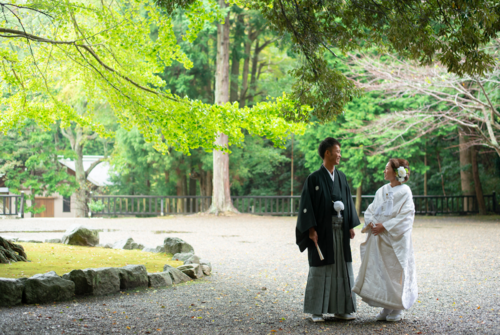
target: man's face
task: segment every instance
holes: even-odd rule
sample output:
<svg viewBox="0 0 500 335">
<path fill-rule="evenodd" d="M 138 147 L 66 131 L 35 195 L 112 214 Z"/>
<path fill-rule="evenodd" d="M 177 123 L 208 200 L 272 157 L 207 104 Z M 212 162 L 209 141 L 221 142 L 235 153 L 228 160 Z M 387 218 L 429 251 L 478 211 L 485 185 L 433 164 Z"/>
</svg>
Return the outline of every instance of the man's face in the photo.
<svg viewBox="0 0 500 335">
<path fill-rule="evenodd" d="M 336 165 L 339 165 L 341 157 L 341 150 L 339 146 L 337 145 L 335 145 L 325 152 L 325 157 L 329 163 L 333 163 L 334 167 Z"/>
</svg>

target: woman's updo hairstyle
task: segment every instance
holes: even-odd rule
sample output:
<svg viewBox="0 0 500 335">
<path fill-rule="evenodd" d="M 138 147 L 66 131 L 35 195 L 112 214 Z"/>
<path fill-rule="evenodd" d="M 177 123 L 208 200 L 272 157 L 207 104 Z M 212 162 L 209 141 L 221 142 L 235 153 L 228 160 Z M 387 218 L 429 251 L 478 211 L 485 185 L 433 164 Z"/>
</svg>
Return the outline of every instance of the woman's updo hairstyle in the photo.
<svg viewBox="0 0 500 335">
<path fill-rule="evenodd" d="M 408 160 L 396 158 L 391 158 L 389 161 L 389 163 L 396 175 L 397 177 L 397 169 L 402 166 L 403 167 L 408 170 L 407 174 L 405 178 L 404 182 L 407 182 L 409 180 L 410 174 L 410 168 Z"/>
</svg>

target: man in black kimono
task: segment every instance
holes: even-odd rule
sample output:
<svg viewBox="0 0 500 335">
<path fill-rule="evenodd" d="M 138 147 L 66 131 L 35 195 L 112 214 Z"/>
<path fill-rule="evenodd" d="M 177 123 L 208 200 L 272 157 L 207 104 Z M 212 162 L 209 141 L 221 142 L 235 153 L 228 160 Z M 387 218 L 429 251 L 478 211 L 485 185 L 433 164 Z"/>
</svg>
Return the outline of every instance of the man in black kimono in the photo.
<svg viewBox="0 0 500 335">
<path fill-rule="evenodd" d="M 354 282 L 350 241 L 355 235 L 353 228 L 360 224 L 351 195 L 345 174 L 334 167 L 340 163 L 341 153 L 341 144 L 336 139 L 329 137 L 321 142 L 318 151 L 323 161 L 322 167 L 310 175 L 305 182 L 301 197 L 296 229 L 296 242 L 301 252 L 308 248 L 309 272 L 304 301 L 304 312 L 312 314 L 311 319 L 315 322 L 324 321 L 323 314 L 333 314 L 337 318 L 348 320 L 353 320 L 356 305 L 355 296 L 351 291 Z M 343 219 L 337 219 L 337 213 L 332 206 L 335 201 L 340 201 L 344 204 L 344 208 L 341 212 Z M 319 258 L 318 246 L 324 258 Z"/>
</svg>

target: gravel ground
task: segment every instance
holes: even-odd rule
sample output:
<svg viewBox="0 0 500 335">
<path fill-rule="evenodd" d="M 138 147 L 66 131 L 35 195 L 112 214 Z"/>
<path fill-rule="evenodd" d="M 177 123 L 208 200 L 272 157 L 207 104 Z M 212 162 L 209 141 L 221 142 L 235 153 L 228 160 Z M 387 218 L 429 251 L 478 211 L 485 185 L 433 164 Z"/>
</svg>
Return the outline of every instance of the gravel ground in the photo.
<svg viewBox="0 0 500 335">
<path fill-rule="evenodd" d="M 407 312 L 403 321 L 398 323 L 377 322 L 374 318 L 378 310 L 359 301 L 357 319 L 349 322 L 332 320 L 321 324 L 312 324 L 301 310 L 308 268 L 306 255 L 299 252 L 294 242 L 295 217 L 262 217 L 246 215 L 223 217 L 197 215 L 193 216 L 142 219 L 132 218 L 110 219 L 46 219 L 0 220 L 0 234 L 38 239 L 62 236 L 61 232 L 32 232 L 63 230 L 76 223 L 85 224 L 108 231 L 101 232 L 101 243 L 113 242 L 131 235 L 135 241 L 149 245 L 159 245 L 167 235 L 181 237 L 193 245 L 198 255 L 211 261 L 214 269 L 211 277 L 192 283 L 156 290 L 130 291 L 111 296 L 78 298 L 73 301 L 36 306 L 30 305 L 0 309 L 0 334 L 131 334 L 135 333 L 144 334 L 277 334 L 281 333 L 302 334 L 335 333 L 374 334 L 382 333 L 407 334 L 453 333 L 466 334 L 500 334 L 500 266 L 498 248 L 500 237 L 500 217 L 441 217 L 435 218 L 417 217 L 413 234 L 419 289 L 418 302 Z M 355 273 L 360 265 L 359 245 L 365 237 L 358 230 L 353 245 Z"/>
</svg>

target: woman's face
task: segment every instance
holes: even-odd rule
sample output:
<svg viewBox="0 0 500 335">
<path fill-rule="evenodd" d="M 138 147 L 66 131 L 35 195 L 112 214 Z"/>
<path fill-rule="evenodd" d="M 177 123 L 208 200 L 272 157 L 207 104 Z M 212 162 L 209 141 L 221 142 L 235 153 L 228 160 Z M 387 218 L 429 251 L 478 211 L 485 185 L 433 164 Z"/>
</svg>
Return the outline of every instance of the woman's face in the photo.
<svg viewBox="0 0 500 335">
<path fill-rule="evenodd" d="M 390 164 L 390 162 L 388 162 L 385 168 L 384 173 L 384 180 L 391 181 L 392 181 L 395 179 L 396 175 Z"/>
</svg>

